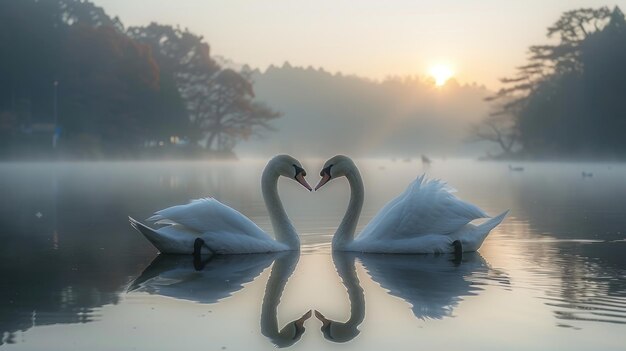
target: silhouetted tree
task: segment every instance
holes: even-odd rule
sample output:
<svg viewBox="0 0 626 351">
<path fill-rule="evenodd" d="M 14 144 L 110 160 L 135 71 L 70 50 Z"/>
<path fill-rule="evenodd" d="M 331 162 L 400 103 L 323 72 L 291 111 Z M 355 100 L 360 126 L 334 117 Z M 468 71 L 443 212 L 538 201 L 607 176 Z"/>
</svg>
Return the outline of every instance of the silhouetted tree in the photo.
<svg viewBox="0 0 626 351">
<path fill-rule="evenodd" d="M 509 115 L 503 112 L 495 112 L 479 123 L 473 124 L 470 127 L 470 136 L 468 140 L 470 142 L 475 142 L 486 141 L 495 143 L 501 148 L 502 152 L 501 157 L 511 156 L 517 143 L 519 138 L 514 119 Z"/>
<path fill-rule="evenodd" d="M 54 82 L 58 82 L 58 121 L 63 133 L 59 145 L 62 150 L 76 154 L 133 152 L 144 140 L 158 137 L 163 120 L 173 117 L 159 118 L 168 110 L 164 104 L 172 92 L 161 88 L 159 70 L 149 48 L 127 37 L 119 20 L 109 18 L 103 10 L 87 1 L 69 0 L 7 0 L 0 2 L 0 91 L 0 114 L 14 116 L 16 120 L 12 125 L 12 141 L 1 152 L 6 152 L 11 146 L 31 144 L 38 139 L 31 131 L 31 125 L 53 124 Z M 51 136 L 46 136 L 39 147 L 48 150 L 51 145 Z"/>
<path fill-rule="evenodd" d="M 128 30 L 129 35 L 136 40 L 151 45 L 161 65 L 174 79 L 187 109 L 192 127 L 191 139 L 195 141 L 203 140 L 208 149 L 230 153 L 238 140 L 260 135 L 265 130 L 272 130 L 269 121 L 281 115 L 264 104 L 253 101 L 254 97 L 253 86 L 248 75 L 228 69 L 222 69 L 210 56 L 209 46 L 204 42 L 202 37 L 181 29 L 153 23 L 146 27 L 133 27 Z"/>
<path fill-rule="evenodd" d="M 62 121 L 69 138 L 78 138 L 77 142 L 83 142 L 87 136 L 94 142 L 111 151 L 141 145 L 144 139 L 154 138 L 153 128 L 154 116 L 151 103 L 159 101 L 159 71 L 148 47 L 135 42 L 113 28 L 108 26 L 92 27 L 78 23 L 72 26 L 68 33 L 64 52 L 67 56 L 61 78 L 64 100 Z"/>
<path fill-rule="evenodd" d="M 503 113 L 513 116 L 514 126 L 523 150 L 530 155 L 622 155 L 626 148 L 626 142 L 617 130 L 625 130 L 626 111 L 623 107 L 623 98 L 626 94 L 626 28 L 624 15 L 617 6 L 612 10 L 606 7 L 595 9 L 581 9 L 565 12 L 557 22 L 548 29 L 548 36 L 557 36 L 561 41 L 554 45 L 541 45 L 529 47 L 529 63 L 519 67 L 516 77 L 501 79 L 505 87 L 488 99 L 501 104 Z"/>
<path fill-rule="evenodd" d="M 260 136 L 264 130 L 273 130 L 269 122 L 281 115 L 264 104 L 253 101 L 254 95 L 251 82 L 238 73 L 229 69 L 225 69 L 217 74 L 215 78 L 211 80 L 209 92 L 199 99 L 198 113 L 194 123 L 207 135 L 206 144 L 209 149 L 215 144 L 215 149 L 221 151 L 231 151 L 238 139 L 247 139 L 252 136 Z"/>
<path fill-rule="evenodd" d="M 119 19 L 109 17 L 103 9 L 88 1 L 80 0 L 0 0 L 0 139 L 0 154 L 9 155 L 12 149 L 23 149 L 29 152 L 35 147 L 50 153 L 54 118 L 53 107 L 58 102 L 58 126 L 63 130 L 59 146 L 62 152 L 86 155 L 135 155 L 148 141 L 150 145 L 163 145 L 171 140 L 205 141 L 209 139 L 218 141 L 207 146 L 230 152 L 237 140 L 270 128 L 266 121 L 279 115 L 266 106 L 255 102 L 251 83 L 246 77 L 234 71 L 224 70 L 211 58 L 208 45 L 201 37 L 186 30 L 154 24 L 125 30 Z M 46 131 L 47 135 L 37 134 L 35 130 Z"/>
</svg>

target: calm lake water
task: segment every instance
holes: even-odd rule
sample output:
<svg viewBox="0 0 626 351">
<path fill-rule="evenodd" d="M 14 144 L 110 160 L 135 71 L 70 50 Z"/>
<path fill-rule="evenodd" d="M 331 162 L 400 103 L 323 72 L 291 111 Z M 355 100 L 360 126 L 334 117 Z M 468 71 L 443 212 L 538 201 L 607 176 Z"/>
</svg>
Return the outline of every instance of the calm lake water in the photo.
<svg viewBox="0 0 626 351">
<path fill-rule="evenodd" d="M 280 192 L 288 212 L 303 240 L 302 253 L 216 257 L 195 263 L 191 257 L 159 255 L 150 243 L 128 225 L 127 216 L 146 219 L 153 211 L 196 198 L 212 196 L 242 212 L 271 233 L 271 227 L 260 193 L 259 178 L 266 161 L 249 160 L 233 162 L 0 163 L 0 275 L 0 347 L 9 350 L 162 350 L 181 349 L 222 350 L 271 350 L 277 346 L 303 350 L 320 350 L 334 347 L 350 350 L 624 350 L 626 343 L 626 165 L 595 163 L 527 163 L 523 172 L 510 172 L 506 164 L 463 160 L 437 160 L 426 170 L 418 161 L 357 160 L 365 181 L 366 201 L 359 227 L 363 227 L 382 205 L 402 191 L 414 177 L 426 171 L 429 176 L 443 179 L 458 190 L 458 195 L 494 215 L 511 208 L 507 219 L 490 234 L 478 254 L 465 255 L 462 263 L 456 264 L 447 256 L 332 254 L 329 243 L 347 205 L 349 194 L 346 180 L 336 181 L 311 194 L 291 180 L 280 180 Z M 311 184 L 316 183 L 323 160 L 302 160 Z M 318 311 L 300 327 L 293 323 L 311 310 Z M 580 176 L 582 171 L 594 173 L 592 178 Z"/>
</svg>

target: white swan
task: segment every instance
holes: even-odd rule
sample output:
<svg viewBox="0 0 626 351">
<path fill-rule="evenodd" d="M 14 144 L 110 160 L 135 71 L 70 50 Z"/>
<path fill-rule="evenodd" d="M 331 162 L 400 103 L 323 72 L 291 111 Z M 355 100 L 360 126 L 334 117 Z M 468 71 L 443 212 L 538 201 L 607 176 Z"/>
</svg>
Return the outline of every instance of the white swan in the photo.
<svg viewBox="0 0 626 351">
<path fill-rule="evenodd" d="M 350 201 L 346 213 L 333 238 L 332 243 L 333 250 L 379 253 L 454 253 L 459 255 L 463 252 L 469 252 L 478 250 L 488 233 L 505 218 L 507 211 L 477 226 L 469 223 L 474 219 L 490 217 L 476 206 L 460 200 L 451 193 L 451 189 L 443 182 L 436 180 L 428 180 L 423 176 L 419 177 L 400 195 L 385 205 L 363 230 L 356 239 L 354 237 L 364 198 L 364 190 L 362 180 L 358 169 L 350 158 L 340 155 L 332 158 L 326 162 L 320 174 L 322 177 L 315 191 L 332 179 L 344 176 L 348 179 L 351 189 Z"/>
<path fill-rule="evenodd" d="M 268 209 L 276 240 L 266 233 L 247 217 L 234 209 L 212 198 L 199 199 L 185 205 L 174 206 L 157 212 L 147 220 L 166 225 L 158 229 L 152 229 L 129 217 L 131 225 L 140 232 L 162 253 L 179 254 L 201 253 L 222 254 L 264 253 L 291 250 L 299 250 L 300 240 L 286 213 L 278 194 L 278 180 L 281 175 L 295 180 L 311 191 L 311 188 L 303 177 L 307 175 L 299 161 L 288 155 L 279 155 L 269 161 L 262 174 L 261 185 L 265 204 Z"/>
</svg>

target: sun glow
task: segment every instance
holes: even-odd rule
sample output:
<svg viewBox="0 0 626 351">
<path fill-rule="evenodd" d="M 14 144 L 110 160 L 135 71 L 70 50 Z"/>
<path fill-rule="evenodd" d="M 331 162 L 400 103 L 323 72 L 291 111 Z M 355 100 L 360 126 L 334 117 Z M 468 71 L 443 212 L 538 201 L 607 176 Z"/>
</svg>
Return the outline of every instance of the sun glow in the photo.
<svg viewBox="0 0 626 351">
<path fill-rule="evenodd" d="M 436 86 L 443 86 L 452 76 L 453 78 L 454 73 L 451 68 L 447 65 L 441 64 L 437 64 L 439 65 L 432 66 L 429 71 L 429 74 L 434 78 Z"/>
</svg>

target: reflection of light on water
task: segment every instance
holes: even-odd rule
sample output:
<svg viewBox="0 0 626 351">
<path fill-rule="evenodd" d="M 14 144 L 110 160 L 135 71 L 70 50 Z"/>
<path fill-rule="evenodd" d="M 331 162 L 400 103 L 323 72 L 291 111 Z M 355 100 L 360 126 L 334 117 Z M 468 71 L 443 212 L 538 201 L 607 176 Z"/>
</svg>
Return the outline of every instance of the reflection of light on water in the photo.
<svg viewBox="0 0 626 351">
<path fill-rule="evenodd" d="M 52 245 L 54 250 L 58 250 L 59 248 L 59 236 L 57 231 L 55 229 L 53 232 L 52 241 Z"/>
<path fill-rule="evenodd" d="M 166 176 L 161 176 L 160 179 L 160 183 L 169 188 L 170 189 L 176 189 L 180 187 L 182 182 L 180 177 L 176 175 L 168 175 Z"/>
<path fill-rule="evenodd" d="M 1 204 L 8 236 L 19 249 L 20 260 L 13 260 L 14 250 L 0 250 L 5 285 L 0 291 L 0 301 L 12 302 L 0 307 L 0 333 L 19 343 L 22 335 L 25 349 L 34 349 L 54 338 L 58 349 L 85 349 L 96 343 L 113 350 L 121 337 L 132 336 L 133 347 L 173 349 L 185 344 L 210 349 L 274 349 L 260 333 L 261 304 L 270 272 L 269 266 L 252 281 L 241 283 L 231 295 L 209 306 L 175 297 L 166 297 L 144 292 L 120 293 L 156 255 L 154 249 L 126 225 L 126 214 L 148 215 L 158 209 L 203 196 L 217 196 L 271 232 L 271 226 L 260 194 L 258 177 L 267 160 L 245 162 L 105 163 L 94 164 L 14 165 L 0 164 L 0 184 L 8 201 Z M 352 347 L 363 351 L 419 345 L 426 349 L 502 349 L 502 345 L 517 345 L 519 349 L 623 349 L 626 315 L 626 269 L 622 256 L 625 247 L 623 207 L 626 200 L 625 166 L 615 166 L 611 171 L 595 167 L 593 182 L 583 182 L 575 164 L 525 163 L 525 174 L 510 174 L 506 164 L 450 159 L 433 163 L 427 174 L 444 179 L 459 190 L 458 196 L 484 208 L 491 215 L 510 207 L 510 216 L 490 234 L 480 252 L 487 263 L 475 269 L 442 265 L 444 274 L 432 277 L 407 273 L 413 280 L 405 281 L 385 268 L 389 262 L 356 262 L 356 272 L 365 294 L 366 316 Z M 289 215 L 301 236 L 301 258 L 281 297 L 278 315 L 281 327 L 309 309 L 318 309 L 331 319 L 345 322 L 350 316 L 349 295 L 334 267 L 329 243 L 347 205 L 349 193 L 346 183 L 337 181 L 321 192 L 309 193 L 290 180 L 283 179 L 279 187 Z M 359 227 L 363 227 L 386 202 L 404 190 L 407 184 L 423 171 L 420 162 L 404 162 L 357 159 L 366 183 L 366 201 Z M 320 333 L 320 322 L 313 318 L 306 322 L 307 331 L 297 345 L 298 349 L 319 350 L 330 346 Z M 181 290 L 207 298 L 202 278 L 195 281 L 192 263 L 188 262 L 191 272 Z M 315 182 L 323 160 L 304 160 L 310 182 Z M 368 270 L 378 267 L 386 286 L 372 279 Z M 57 169 L 58 188 L 48 180 L 50 167 Z M 219 284 L 235 287 L 236 279 L 226 276 Z M 441 299 L 429 298 L 428 292 L 442 291 Z M 38 210 L 44 215 L 40 220 L 33 216 Z M 433 308 L 419 308 L 426 300 Z M 97 323 L 72 324 L 98 319 Z M 158 286 L 163 292 L 174 286 Z M 62 231 L 65 245 L 59 245 Z"/>
<path fill-rule="evenodd" d="M 414 315 L 420 319 L 439 319 L 452 316 L 453 311 L 466 296 L 474 296 L 480 294 L 486 285 L 501 286 L 507 287 L 510 283 L 506 273 L 492 269 L 479 253 L 467 253 L 461 263 L 454 263 L 448 255 L 386 255 L 364 254 L 358 256 L 372 278 L 392 295 L 399 297 L 411 304 Z"/>
<path fill-rule="evenodd" d="M 586 323 L 595 323 L 626 324 L 626 282 L 623 278 L 626 274 L 625 270 L 613 270 L 601 267 L 597 263 L 574 253 L 586 248 L 601 245 L 619 245 L 619 243 L 595 239 L 571 239 L 548 236 L 538 236 L 535 229 L 530 229 L 527 221 L 512 219 L 497 228 L 481 250 L 487 257 L 493 256 L 493 261 L 500 265 L 506 265 L 511 278 L 513 291 L 529 290 L 532 297 L 538 299 L 551 309 L 554 316 L 559 322 L 554 323 L 558 327 L 578 329 L 587 327 Z"/>
</svg>

